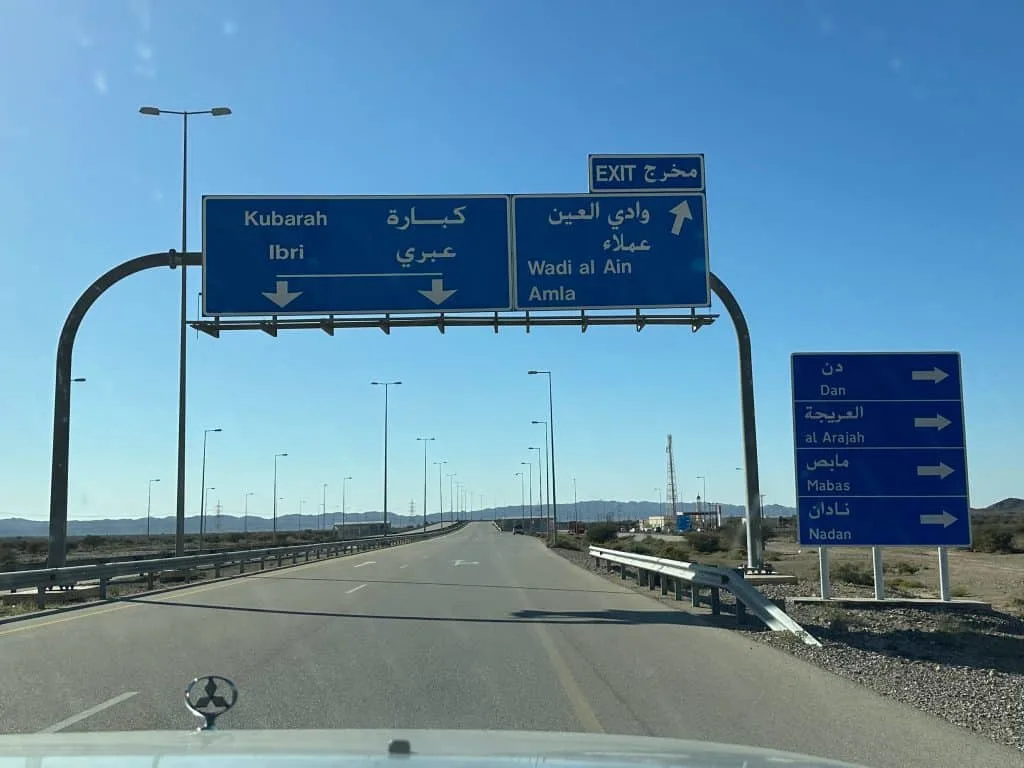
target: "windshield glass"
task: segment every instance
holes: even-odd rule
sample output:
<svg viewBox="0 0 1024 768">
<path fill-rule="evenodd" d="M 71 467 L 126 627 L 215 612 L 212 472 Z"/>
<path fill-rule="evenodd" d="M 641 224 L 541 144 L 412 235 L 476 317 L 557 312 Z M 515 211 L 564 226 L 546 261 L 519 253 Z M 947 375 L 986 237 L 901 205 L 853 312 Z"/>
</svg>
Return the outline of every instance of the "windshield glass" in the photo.
<svg viewBox="0 0 1024 768">
<path fill-rule="evenodd" d="M 0 735 L 190 729 L 201 721 L 181 700 L 192 679 L 191 704 L 224 729 L 453 729 L 662 737 L 772 749 L 879 767 L 1015 765 L 1024 753 L 1024 499 L 1015 435 L 1021 420 L 1022 65 L 1020 4 L 608 0 L 136 1 L 61 3 L 0 3 L 0 206 L 4 237 L 0 476 Z"/>
</svg>

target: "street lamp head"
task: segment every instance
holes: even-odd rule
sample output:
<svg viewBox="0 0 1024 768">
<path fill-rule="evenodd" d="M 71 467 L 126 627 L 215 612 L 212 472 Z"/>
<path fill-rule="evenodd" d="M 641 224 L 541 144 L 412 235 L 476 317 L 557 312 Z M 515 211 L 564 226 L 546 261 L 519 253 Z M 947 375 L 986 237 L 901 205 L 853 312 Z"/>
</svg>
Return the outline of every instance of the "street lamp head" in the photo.
<svg viewBox="0 0 1024 768">
<path fill-rule="evenodd" d="M 154 479 L 151 479 L 150 482 L 160 482 L 160 479 L 158 478 Z"/>
<path fill-rule="evenodd" d="M 532 419 L 531 424 L 536 425 L 544 425 L 546 426 L 548 422 L 545 420 L 533 420 Z"/>
<path fill-rule="evenodd" d="M 139 109 L 139 111 L 141 114 L 149 116 L 158 116 L 161 114 L 161 110 L 159 108 L 151 106 L 144 106 Z"/>
<path fill-rule="evenodd" d="M 210 114 L 215 117 L 222 116 L 226 116 L 232 114 L 232 110 L 227 107 L 215 107 L 210 110 Z"/>
<path fill-rule="evenodd" d="M 78 383 L 85 382 L 87 378 L 83 377 L 76 377 L 71 379 L 72 382 L 76 382 Z"/>
</svg>

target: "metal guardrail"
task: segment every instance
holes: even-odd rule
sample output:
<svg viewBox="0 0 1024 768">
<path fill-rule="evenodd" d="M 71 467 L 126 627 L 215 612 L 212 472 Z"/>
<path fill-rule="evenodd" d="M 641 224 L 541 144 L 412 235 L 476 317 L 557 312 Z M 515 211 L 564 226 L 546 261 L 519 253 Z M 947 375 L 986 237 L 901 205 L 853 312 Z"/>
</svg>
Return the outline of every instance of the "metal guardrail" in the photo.
<svg viewBox="0 0 1024 768">
<path fill-rule="evenodd" d="M 461 528 L 464 523 L 456 523 L 435 530 L 277 547 L 221 552 L 144 560 L 115 560 L 104 563 L 6 572 L 0 572 L 0 591 L 14 591 L 33 587 L 37 589 L 36 605 L 40 608 L 45 608 L 47 591 L 56 587 L 67 589 L 83 583 L 99 583 L 99 599 L 106 599 L 109 584 L 113 578 L 131 576 L 147 578 L 147 588 L 153 589 L 157 578 L 164 574 L 189 579 L 189 573 L 201 569 L 213 569 L 215 577 L 220 577 L 222 567 L 238 565 L 240 573 L 244 573 L 247 564 L 258 562 L 260 571 L 265 568 L 267 560 L 276 560 L 276 566 L 281 567 L 285 559 L 290 558 L 293 565 L 298 563 L 300 556 L 305 561 L 388 547 L 436 537 Z"/>
<path fill-rule="evenodd" d="M 595 546 L 591 546 L 587 553 L 600 564 L 601 560 L 620 565 L 621 578 L 626 578 L 625 567 L 635 568 L 639 580 L 646 578 L 647 584 L 653 588 L 652 574 L 658 574 L 663 596 L 668 593 L 669 580 L 674 582 L 676 599 L 681 599 L 681 588 L 683 583 L 691 584 L 691 596 L 694 607 L 701 605 L 701 589 L 711 590 L 710 604 L 714 613 L 718 614 L 720 607 L 720 590 L 724 589 L 735 596 L 737 603 L 737 619 L 742 622 L 745 608 L 749 610 L 773 631 L 788 631 L 800 638 L 805 644 L 820 647 L 821 643 L 785 612 L 747 581 L 740 570 L 680 561 L 646 555 L 630 553 Z"/>
</svg>

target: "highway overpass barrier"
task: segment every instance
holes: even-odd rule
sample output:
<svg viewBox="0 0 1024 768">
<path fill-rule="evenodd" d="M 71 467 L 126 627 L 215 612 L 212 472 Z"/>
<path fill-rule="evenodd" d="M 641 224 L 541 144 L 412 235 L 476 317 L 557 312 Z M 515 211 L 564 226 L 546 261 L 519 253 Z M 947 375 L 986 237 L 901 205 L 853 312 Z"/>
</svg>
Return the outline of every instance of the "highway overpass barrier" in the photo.
<svg viewBox="0 0 1024 768">
<path fill-rule="evenodd" d="M 47 591 L 55 588 L 72 589 L 79 585 L 98 585 L 98 599 L 107 599 L 109 584 L 116 579 L 145 579 L 148 589 L 154 589 L 156 581 L 190 581 L 201 571 L 212 571 L 216 579 L 225 567 L 237 567 L 242 574 L 250 563 L 264 571 L 269 560 L 279 568 L 289 560 L 292 565 L 313 560 L 395 546 L 440 536 L 463 527 L 464 523 L 459 522 L 439 528 L 365 538 L 256 549 L 230 551 L 143 560 L 133 559 L 115 560 L 101 564 L 75 565 L 56 568 L 0 572 L 0 591 L 14 592 L 18 590 L 36 588 L 36 607 L 45 608 Z"/>
<path fill-rule="evenodd" d="M 742 570 L 680 561 L 592 546 L 587 552 L 600 565 L 602 561 L 619 565 L 622 578 L 626 579 L 626 567 L 636 571 L 638 583 L 645 583 L 652 589 L 655 585 L 655 573 L 663 595 L 667 594 L 670 582 L 674 585 L 676 599 L 681 599 L 683 583 L 689 584 L 694 607 L 701 605 L 703 590 L 709 590 L 711 611 L 717 615 L 720 610 L 720 590 L 724 589 L 735 596 L 737 607 L 737 620 L 741 622 L 747 609 L 774 631 L 790 631 L 808 645 L 821 646 L 820 642 L 745 579 Z"/>
</svg>

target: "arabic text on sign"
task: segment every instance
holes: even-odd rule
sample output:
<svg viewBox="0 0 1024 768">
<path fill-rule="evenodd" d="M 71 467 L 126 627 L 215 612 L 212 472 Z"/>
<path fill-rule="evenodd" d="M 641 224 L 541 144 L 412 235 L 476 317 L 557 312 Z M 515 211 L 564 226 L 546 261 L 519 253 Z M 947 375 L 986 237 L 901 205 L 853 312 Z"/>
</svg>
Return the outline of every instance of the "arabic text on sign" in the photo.
<svg viewBox="0 0 1024 768">
<path fill-rule="evenodd" d="M 697 169 L 684 170 L 680 169 L 674 164 L 670 170 L 663 172 L 659 175 L 656 175 L 657 169 L 656 165 L 647 164 L 644 168 L 645 172 L 644 177 L 645 182 L 652 184 L 659 182 L 664 182 L 676 178 L 697 178 L 699 174 Z"/>
<path fill-rule="evenodd" d="M 816 410 L 813 406 L 807 405 L 805 409 L 804 419 L 830 424 L 839 423 L 846 420 L 855 420 L 863 418 L 864 412 L 863 406 L 857 406 L 846 410 L 845 412 Z"/>
<path fill-rule="evenodd" d="M 451 218 L 446 217 L 439 219 L 417 219 L 415 206 L 410 207 L 410 213 L 400 218 L 396 209 L 390 209 L 386 222 L 389 226 L 393 226 L 403 232 L 411 226 L 422 225 L 432 225 L 444 227 L 465 223 L 466 219 L 464 213 L 466 205 L 454 207 Z"/>
<path fill-rule="evenodd" d="M 835 502 L 831 503 L 819 502 L 812 505 L 808 515 L 810 519 L 815 520 L 825 516 L 850 516 L 850 511 L 849 504 L 844 502 Z"/>
<path fill-rule="evenodd" d="M 618 210 L 614 215 L 609 215 L 607 220 L 610 226 L 617 228 L 627 221 L 636 220 L 643 224 L 647 224 L 650 219 L 650 211 L 641 207 L 640 201 L 636 201 L 632 207 Z"/>
<path fill-rule="evenodd" d="M 412 263 L 422 264 L 428 261 L 432 263 L 438 259 L 455 258 L 456 252 L 450 247 L 446 247 L 441 251 L 420 251 L 417 256 L 417 248 L 411 247 L 403 251 L 400 248 L 396 253 L 396 260 L 402 267 L 406 268 L 410 267 Z"/>
<path fill-rule="evenodd" d="M 806 465 L 806 470 L 811 471 L 818 469 L 826 469 L 833 470 L 837 468 L 849 468 L 849 459 L 841 459 L 837 453 L 833 458 L 827 458 L 817 459 Z"/>
<path fill-rule="evenodd" d="M 580 208 L 578 211 L 565 213 L 556 208 L 552 212 L 549 216 L 549 223 L 553 225 L 565 224 L 570 225 L 575 221 L 594 220 L 600 215 L 600 205 L 598 201 L 592 201 L 589 208 Z"/>
</svg>

